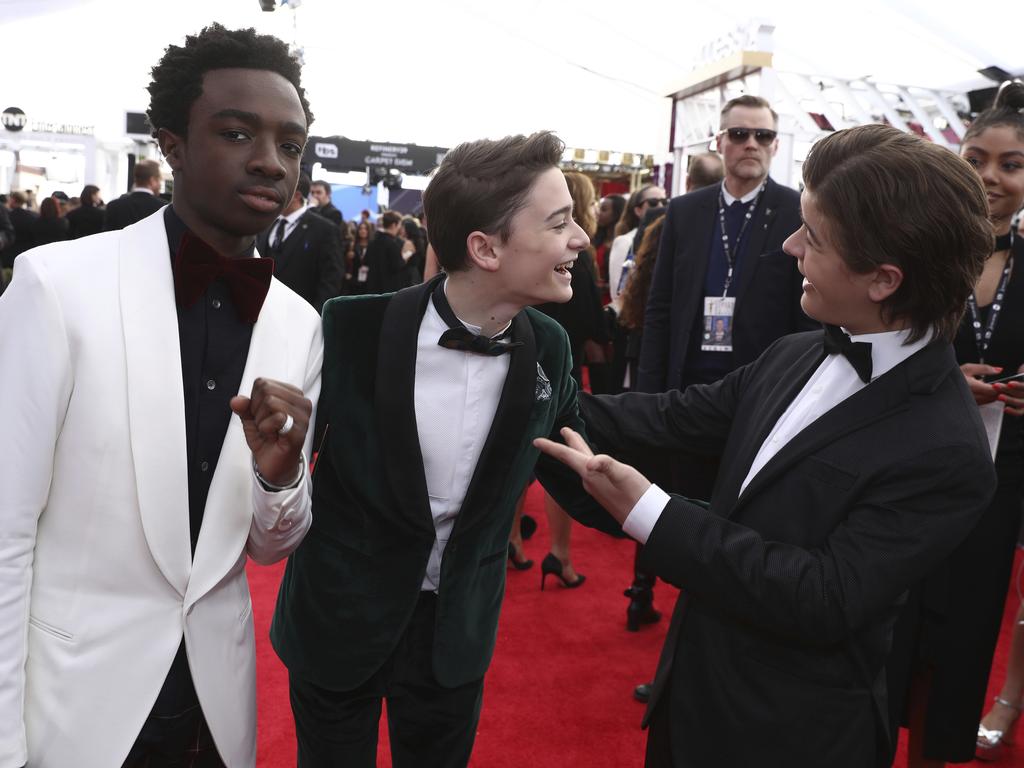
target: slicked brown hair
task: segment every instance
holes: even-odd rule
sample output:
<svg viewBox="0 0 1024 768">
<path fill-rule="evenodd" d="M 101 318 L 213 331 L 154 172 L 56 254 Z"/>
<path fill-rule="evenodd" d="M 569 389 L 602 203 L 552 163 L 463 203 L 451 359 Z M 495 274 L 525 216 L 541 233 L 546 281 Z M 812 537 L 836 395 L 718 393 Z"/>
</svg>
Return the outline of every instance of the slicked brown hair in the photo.
<svg viewBox="0 0 1024 768">
<path fill-rule="evenodd" d="M 482 140 L 460 144 L 447 153 L 423 194 L 423 204 L 428 223 L 428 237 L 442 268 L 451 273 L 468 267 L 467 238 L 474 231 L 498 235 L 504 243 L 511 236 L 511 222 L 516 213 L 524 207 L 529 193 L 538 177 L 549 169 L 558 168 L 565 146 L 552 132 L 544 131 L 527 136 L 516 135 L 497 140 Z"/>
<path fill-rule="evenodd" d="M 902 269 L 902 285 L 882 303 L 883 318 L 888 322 L 904 320 L 911 324 L 910 342 L 922 338 L 932 326 L 942 339 L 953 340 L 967 300 L 993 247 L 986 196 L 982 183 L 970 165 L 949 150 L 913 135 L 882 125 L 866 125 L 834 132 L 814 145 L 803 166 L 804 182 L 828 224 L 825 236 L 834 245 L 850 270 L 863 275 L 886 263 Z"/>
<path fill-rule="evenodd" d="M 778 125 L 778 115 L 767 100 L 761 97 L 750 94 L 744 94 L 728 101 L 723 107 L 720 114 L 720 128 L 724 128 L 724 123 L 729 112 L 735 107 L 743 107 L 755 109 L 761 108 L 768 109 L 772 116 L 774 125 L 777 129 Z"/>
</svg>

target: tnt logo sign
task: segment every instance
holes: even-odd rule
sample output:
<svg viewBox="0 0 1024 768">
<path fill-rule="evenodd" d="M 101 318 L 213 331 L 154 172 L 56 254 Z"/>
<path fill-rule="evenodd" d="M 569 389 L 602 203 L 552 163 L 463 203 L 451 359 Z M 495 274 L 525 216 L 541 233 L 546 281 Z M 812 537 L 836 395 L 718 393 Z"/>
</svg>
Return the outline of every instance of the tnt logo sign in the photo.
<svg viewBox="0 0 1024 768">
<path fill-rule="evenodd" d="M 24 111 L 16 107 L 11 107 L 4 110 L 0 116 L 0 120 L 6 129 L 12 131 L 20 131 L 27 125 L 28 121 L 27 117 Z"/>
<path fill-rule="evenodd" d="M 314 147 L 314 152 L 317 157 L 328 159 L 338 159 L 338 148 L 335 144 L 329 143 L 316 143 Z"/>
</svg>

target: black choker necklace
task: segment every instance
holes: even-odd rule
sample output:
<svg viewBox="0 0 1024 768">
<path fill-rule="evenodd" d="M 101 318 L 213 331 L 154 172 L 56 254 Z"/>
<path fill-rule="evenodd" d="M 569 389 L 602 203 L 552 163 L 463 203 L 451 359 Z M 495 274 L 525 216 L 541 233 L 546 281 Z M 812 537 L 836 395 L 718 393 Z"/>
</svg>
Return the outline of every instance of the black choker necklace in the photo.
<svg viewBox="0 0 1024 768">
<path fill-rule="evenodd" d="M 998 252 L 1010 249 L 1013 241 L 1012 230 L 1011 230 L 1004 234 L 996 236 L 993 252 Z"/>
</svg>

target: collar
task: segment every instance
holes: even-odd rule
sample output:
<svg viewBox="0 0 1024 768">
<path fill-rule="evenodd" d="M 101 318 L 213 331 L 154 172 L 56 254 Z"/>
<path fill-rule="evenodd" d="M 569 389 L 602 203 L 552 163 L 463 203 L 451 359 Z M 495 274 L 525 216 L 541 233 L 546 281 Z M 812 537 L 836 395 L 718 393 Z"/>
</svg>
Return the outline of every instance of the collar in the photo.
<svg viewBox="0 0 1024 768">
<path fill-rule="evenodd" d="M 171 261 L 174 262 L 181 240 L 188 228 L 174 209 L 173 204 L 164 206 L 164 221 Z M 252 258 L 255 254 L 255 239 L 246 250 L 238 257 Z"/>
<path fill-rule="evenodd" d="M 748 203 L 754 199 L 758 194 L 767 184 L 767 177 L 761 184 L 740 198 L 739 199 L 741 203 Z M 721 186 L 722 195 L 726 206 L 730 205 L 737 200 L 728 190 L 723 179 Z"/>
<path fill-rule="evenodd" d="M 154 193 L 151 189 L 147 187 L 142 187 L 134 186 L 129 190 L 129 194 L 138 192 L 142 192 L 150 195 L 154 195 Z"/>
<path fill-rule="evenodd" d="M 290 214 L 280 216 L 278 221 L 282 220 L 286 221 L 289 226 L 295 224 L 301 216 L 305 214 L 308 209 L 308 204 L 303 204 L 302 206 L 294 211 Z"/>
<path fill-rule="evenodd" d="M 934 330 L 929 330 L 924 337 L 910 344 L 905 343 L 911 332 L 911 328 L 894 331 L 855 335 L 850 336 L 851 342 L 862 342 L 871 344 L 872 365 L 872 382 L 883 375 L 929 344 L 934 338 Z"/>
</svg>

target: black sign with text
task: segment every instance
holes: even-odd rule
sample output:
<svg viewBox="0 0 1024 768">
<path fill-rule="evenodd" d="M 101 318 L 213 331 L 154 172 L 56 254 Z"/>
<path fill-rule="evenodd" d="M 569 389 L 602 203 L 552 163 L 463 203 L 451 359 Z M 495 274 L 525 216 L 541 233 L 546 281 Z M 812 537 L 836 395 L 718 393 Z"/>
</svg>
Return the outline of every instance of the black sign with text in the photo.
<svg viewBox="0 0 1024 768">
<path fill-rule="evenodd" d="M 303 163 L 311 167 L 316 162 L 320 162 L 324 169 L 332 172 L 363 171 L 376 168 L 395 169 L 406 175 L 426 176 L 438 166 L 447 150 L 446 148 L 421 146 L 413 144 L 398 144 L 386 142 L 356 141 L 341 137 L 313 137 L 308 140 Z"/>
</svg>

